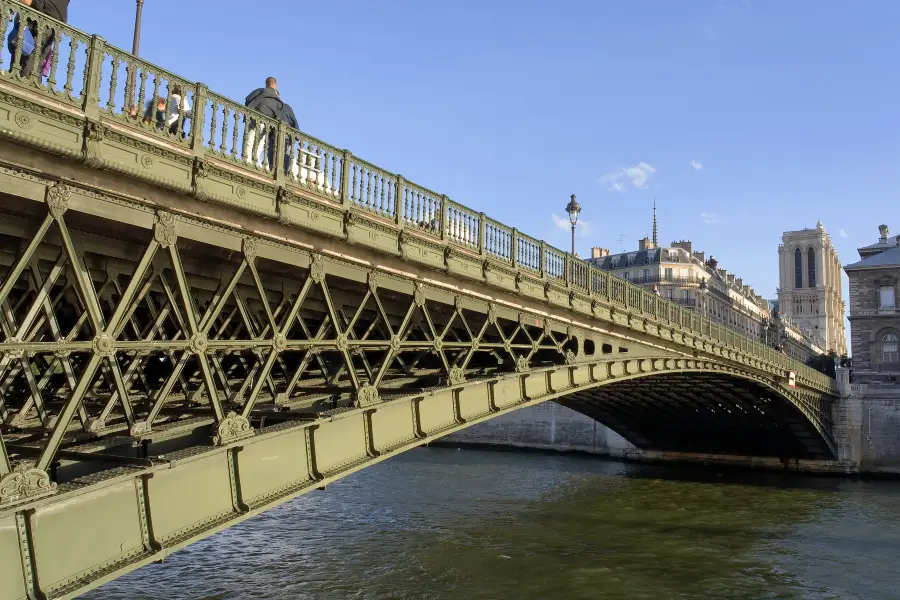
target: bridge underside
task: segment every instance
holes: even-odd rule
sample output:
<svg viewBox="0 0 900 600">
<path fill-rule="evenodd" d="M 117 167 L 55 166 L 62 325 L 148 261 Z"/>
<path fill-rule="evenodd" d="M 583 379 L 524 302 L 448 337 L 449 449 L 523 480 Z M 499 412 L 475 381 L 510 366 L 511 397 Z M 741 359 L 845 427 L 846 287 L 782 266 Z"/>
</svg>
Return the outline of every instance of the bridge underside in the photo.
<svg viewBox="0 0 900 600">
<path fill-rule="evenodd" d="M 557 401 L 610 427 L 639 449 L 662 452 L 812 459 L 832 459 L 833 454 L 827 442 L 803 413 L 773 389 L 758 382 L 719 373 L 671 373 L 627 380 L 564 396 Z"/>
</svg>

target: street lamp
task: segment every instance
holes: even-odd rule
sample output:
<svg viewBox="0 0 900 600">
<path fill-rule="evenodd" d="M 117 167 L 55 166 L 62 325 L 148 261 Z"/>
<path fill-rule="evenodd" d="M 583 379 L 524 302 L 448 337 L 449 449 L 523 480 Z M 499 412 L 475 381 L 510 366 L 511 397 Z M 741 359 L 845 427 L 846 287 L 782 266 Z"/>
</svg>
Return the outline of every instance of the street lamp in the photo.
<svg viewBox="0 0 900 600">
<path fill-rule="evenodd" d="M 142 11 L 144 0 L 136 0 L 136 12 L 134 28 L 132 55 L 136 58 L 139 54 L 139 50 L 141 26 Z M 135 64 L 130 66 L 128 75 L 129 77 L 129 97 L 126 104 L 133 109 L 137 114 L 137 110 L 133 105 L 135 94 L 136 73 L 137 69 Z"/>
<path fill-rule="evenodd" d="M 571 246 L 572 248 L 571 253 L 574 258 L 575 255 L 575 231 L 579 213 L 581 212 L 581 208 L 576 200 L 576 196 L 572 193 L 570 200 L 565 209 L 569 216 L 571 224 Z"/>
<path fill-rule="evenodd" d="M 134 29 L 133 47 L 132 54 L 138 57 L 139 51 L 142 10 L 144 0 L 136 0 L 136 13 Z"/>
<path fill-rule="evenodd" d="M 699 311 L 702 316 L 707 316 L 707 301 L 708 285 L 705 277 L 701 279 L 699 286 Z"/>
</svg>

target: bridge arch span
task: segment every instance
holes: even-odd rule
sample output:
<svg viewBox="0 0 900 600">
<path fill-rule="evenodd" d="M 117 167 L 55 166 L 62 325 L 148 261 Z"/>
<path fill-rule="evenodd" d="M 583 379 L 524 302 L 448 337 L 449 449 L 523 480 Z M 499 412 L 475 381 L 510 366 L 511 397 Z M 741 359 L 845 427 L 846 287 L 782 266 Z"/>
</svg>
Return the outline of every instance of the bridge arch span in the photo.
<svg viewBox="0 0 900 600">
<path fill-rule="evenodd" d="M 652 374 L 615 381 L 587 390 L 574 392 L 558 399 L 558 403 L 590 417 L 615 431 L 639 449 L 665 453 L 735 455 L 757 457 L 816 459 L 833 459 L 835 451 L 830 429 L 827 404 L 815 398 L 805 398 L 786 387 L 746 374 L 724 370 L 686 370 Z"/>
<path fill-rule="evenodd" d="M 738 409 L 743 417 L 755 409 L 758 414 L 741 434 L 745 450 L 774 456 L 827 456 L 830 446 L 807 418 L 801 399 L 751 373 L 718 363 L 692 359 L 619 357 L 484 378 L 390 399 L 369 407 L 333 411 L 308 422 L 288 421 L 262 426 L 256 435 L 218 447 L 196 446 L 157 456 L 140 469 L 134 464 L 68 480 L 54 495 L 0 514 L 0 551 L 19 552 L 18 530 L 25 526 L 36 540 L 55 540 L 30 549 L 36 560 L 54 566 L 42 572 L 42 587 L 54 598 L 82 592 L 313 489 L 320 489 L 341 478 L 400 453 L 501 414 L 544 401 L 558 400 L 611 426 L 641 447 L 678 450 L 717 451 L 733 435 Z M 647 389 L 676 389 L 690 384 L 693 396 L 683 399 L 669 391 L 657 409 L 636 406 Z M 710 399 L 705 396 L 720 385 L 736 391 Z M 14 579 L 3 578 L 3 585 L 14 585 Z"/>
</svg>

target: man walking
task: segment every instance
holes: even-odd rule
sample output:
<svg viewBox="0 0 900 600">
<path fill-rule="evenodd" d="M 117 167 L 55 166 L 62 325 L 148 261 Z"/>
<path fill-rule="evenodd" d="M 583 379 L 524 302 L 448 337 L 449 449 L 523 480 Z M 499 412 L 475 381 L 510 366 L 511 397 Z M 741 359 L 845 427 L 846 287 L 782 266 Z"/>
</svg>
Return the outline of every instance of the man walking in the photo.
<svg viewBox="0 0 900 600">
<path fill-rule="evenodd" d="M 280 98 L 280 94 L 277 89 L 277 80 L 273 77 L 267 77 L 264 88 L 259 88 L 250 93 L 245 100 L 245 106 L 262 114 L 271 119 L 284 122 L 288 126 L 296 129 L 298 125 L 294 112 L 291 107 Z M 255 119 L 250 118 L 245 131 L 244 142 L 244 159 L 249 165 L 258 155 L 262 137 L 265 132 L 265 124 L 256 125 Z M 276 143 L 275 131 L 271 130 L 268 137 L 269 142 L 267 155 L 269 167 L 274 167 L 274 154 Z M 288 172 L 290 165 L 290 152 L 287 148 L 284 163 L 285 172 Z M 291 146 L 291 140 L 289 136 L 287 146 Z"/>
</svg>

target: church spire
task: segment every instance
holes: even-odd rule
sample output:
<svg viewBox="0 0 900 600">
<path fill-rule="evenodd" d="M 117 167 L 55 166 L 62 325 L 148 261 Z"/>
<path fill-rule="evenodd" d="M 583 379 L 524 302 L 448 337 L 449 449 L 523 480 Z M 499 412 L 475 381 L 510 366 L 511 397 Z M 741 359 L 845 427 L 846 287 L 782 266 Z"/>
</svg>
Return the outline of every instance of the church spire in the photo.
<svg viewBox="0 0 900 600">
<path fill-rule="evenodd" d="M 652 242 L 654 247 L 658 247 L 658 236 L 657 226 L 656 205 L 656 201 L 654 193 L 653 212 Z"/>
</svg>

